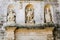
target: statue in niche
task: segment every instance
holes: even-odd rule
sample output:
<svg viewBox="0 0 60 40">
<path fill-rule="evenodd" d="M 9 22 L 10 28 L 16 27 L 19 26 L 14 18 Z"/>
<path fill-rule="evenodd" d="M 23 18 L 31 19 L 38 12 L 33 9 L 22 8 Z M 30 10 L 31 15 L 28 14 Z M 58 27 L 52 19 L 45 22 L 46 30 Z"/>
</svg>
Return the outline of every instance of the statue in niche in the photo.
<svg viewBox="0 0 60 40">
<path fill-rule="evenodd" d="M 15 17 L 16 19 L 15 13 L 13 9 L 13 7 L 9 7 L 8 12 L 8 19 L 7 17 L 8 22 L 12 22 L 15 23 Z M 12 4 L 12 6 L 13 6 L 13 5 Z"/>
<path fill-rule="evenodd" d="M 25 23 L 34 23 L 34 9 L 32 4 L 28 4 L 25 9 Z"/>
<path fill-rule="evenodd" d="M 52 17 L 51 13 L 52 15 L 51 8 L 51 4 L 50 6 L 49 4 L 45 6 L 44 11 L 45 22 L 52 22 Z"/>
<path fill-rule="evenodd" d="M 8 22 L 16 22 L 14 21 L 15 19 L 15 13 L 14 13 L 11 11 L 8 16 Z"/>
</svg>

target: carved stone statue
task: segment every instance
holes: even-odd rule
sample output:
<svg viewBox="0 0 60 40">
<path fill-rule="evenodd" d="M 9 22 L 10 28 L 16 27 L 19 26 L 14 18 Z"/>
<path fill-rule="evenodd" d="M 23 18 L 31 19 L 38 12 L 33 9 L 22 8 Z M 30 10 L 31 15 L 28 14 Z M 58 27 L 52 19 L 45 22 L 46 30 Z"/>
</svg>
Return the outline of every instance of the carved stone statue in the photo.
<svg viewBox="0 0 60 40">
<path fill-rule="evenodd" d="M 51 10 L 51 6 L 50 5 L 46 5 L 45 8 L 44 12 L 45 10 L 45 22 L 52 22 L 52 17 L 51 13 L 52 15 Z"/>
<path fill-rule="evenodd" d="M 8 16 L 8 22 L 14 22 L 15 18 L 14 17 L 14 13 L 11 12 L 13 11 L 11 11 Z"/>
<path fill-rule="evenodd" d="M 9 21 L 7 22 L 15 23 L 15 13 L 13 9 L 13 5 L 10 5 L 8 9 L 8 15 L 6 16 L 8 16 L 7 20 Z M 11 6 L 12 6 L 12 7 L 11 8 Z"/>
<path fill-rule="evenodd" d="M 34 23 L 34 12 L 33 5 L 29 4 L 26 6 L 25 15 L 26 21 L 25 19 L 26 23 Z"/>
</svg>

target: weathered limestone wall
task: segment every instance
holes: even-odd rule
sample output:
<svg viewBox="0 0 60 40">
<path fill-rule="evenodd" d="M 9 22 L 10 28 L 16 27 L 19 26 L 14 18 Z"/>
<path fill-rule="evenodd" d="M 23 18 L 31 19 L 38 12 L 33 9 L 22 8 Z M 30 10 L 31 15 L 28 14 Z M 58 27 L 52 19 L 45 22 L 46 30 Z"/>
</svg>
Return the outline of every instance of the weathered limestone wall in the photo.
<svg viewBox="0 0 60 40">
<path fill-rule="evenodd" d="M 15 40 L 53 40 L 53 31 L 52 33 L 53 29 L 53 28 L 40 29 L 27 29 L 21 28 L 20 30 L 20 28 L 16 30 L 15 33 Z"/>
</svg>

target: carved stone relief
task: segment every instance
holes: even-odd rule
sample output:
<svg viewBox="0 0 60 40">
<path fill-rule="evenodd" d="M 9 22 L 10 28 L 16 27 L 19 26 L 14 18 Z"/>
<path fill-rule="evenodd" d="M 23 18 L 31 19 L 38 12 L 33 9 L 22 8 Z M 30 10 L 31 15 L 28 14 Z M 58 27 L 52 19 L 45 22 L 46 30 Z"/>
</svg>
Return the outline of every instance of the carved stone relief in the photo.
<svg viewBox="0 0 60 40">
<path fill-rule="evenodd" d="M 25 8 L 25 23 L 29 23 L 32 24 L 30 23 L 34 24 L 34 9 L 32 4 L 28 4 Z"/>
</svg>

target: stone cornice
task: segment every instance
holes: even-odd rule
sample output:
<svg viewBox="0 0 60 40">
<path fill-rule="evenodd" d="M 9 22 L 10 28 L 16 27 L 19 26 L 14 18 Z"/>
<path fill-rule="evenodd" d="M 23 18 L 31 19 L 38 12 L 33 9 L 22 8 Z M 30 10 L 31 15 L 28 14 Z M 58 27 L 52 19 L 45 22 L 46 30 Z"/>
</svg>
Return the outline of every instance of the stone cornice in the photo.
<svg viewBox="0 0 60 40">
<path fill-rule="evenodd" d="M 40 24 L 28 25 L 24 24 L 26 25 L 20 25 L 22 24 L 18 25 L 20 24 L 10 25 L 6 25 L 5 28 L 8 27 L 12 27 L 23 28 L 29 28 L 27 29 L 34 28 L 40 28 L 38 29 L 43 28 L 41 29 L 48 27 L 58 27 L 58 24 L 50 23 L 43 23 L 45 24 Z"/>
</svg>

